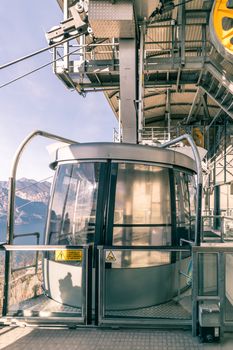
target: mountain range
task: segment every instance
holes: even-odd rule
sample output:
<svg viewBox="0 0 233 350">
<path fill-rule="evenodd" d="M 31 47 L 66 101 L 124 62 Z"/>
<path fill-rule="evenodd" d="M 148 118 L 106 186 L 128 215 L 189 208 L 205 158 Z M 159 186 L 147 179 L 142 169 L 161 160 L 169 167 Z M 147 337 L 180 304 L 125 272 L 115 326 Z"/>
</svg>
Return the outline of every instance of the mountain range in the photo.
<svg viewBox="0 0 233 350">
<path fill-rule="evenodd" d="M 49 181 L 38 182 L 32 179 L 20 178 L 16 183 L 15 213 L 15 225 L 20 225 L 38 222 L 44 222 L 46 217 L 48 203 L 51 185 Z M 0 225 L 5 225 L 7 217 L 8 197 L 8 181 L 0 181 Z"/>
</svg>

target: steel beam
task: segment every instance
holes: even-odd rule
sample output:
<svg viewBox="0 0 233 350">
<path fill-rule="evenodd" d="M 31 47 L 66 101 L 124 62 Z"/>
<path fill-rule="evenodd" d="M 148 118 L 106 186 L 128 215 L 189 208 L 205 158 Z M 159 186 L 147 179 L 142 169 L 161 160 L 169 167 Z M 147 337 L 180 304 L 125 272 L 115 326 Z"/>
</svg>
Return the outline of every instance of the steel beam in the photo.
<svg viewBox="0 0 233 350">
<path fill-rule="evenodd" d="M 168 130 L 169 140 L 170 142 L 170 135 L 171 119 L 171 96 L 170 89 L 167 89 L 166 100 L 166 114 Z"/>
<path fill-rule="evenodd" d="M 198 88 L 194 98 L 193 101 L 192 105 L 189 112 L 188 116 L 186 120 L 187 125 L 190 121 L 196 107 L 200 97 L 200 89 Z"/>
<path fill-rule="evenodd" d="M 137 109 L 135 105 L 137 98 L 137 88 L 136 90 L 138 76 L 137 71 L 137 66 L 136 61 L 137 57 L 136 50 L 136 39 L 120 39 L 119 42 L 120 71 L 120 108 L 122 128 L 122 141 L 128 143 L 137 143 Z"/>
<path fill-rule="evenodd" d="M 208 108 L 207 99 L 207 95 L 205 94 L 206 95 L 201 94 L 202 105 L 203 105 L 205 115 L 208 120 L 210 120 L 210 116 Z"/>
<path fill-rule="evenodd" d="M 92 83 L 80 83 L 74 82 L 74 86 L 79 85 L 80 89 L 84 90 L 83 91 L 87 88 L 88 89 L 92 88 L 95 89 L 101 89 L 105 88 L 107 90 L 114 90 L 118 88 L 119 88 L 119 82 L 103 82 L 100 84 L 96 82 Z M 149 81 L 145 81 L 145 87 L 148 88 L 152 87 L 154 88 L 159 87 L 166 88 L 170 88 L 174 85 L 175 87 L 176 83 L 176 80 L 168 80 L 170 81 L 162 80 L 153 80 Z M 182 79 L 179 84 L 192 85 L 197 83 L 197 79 L 192 79 L 188 80 Z"/>
<path fill-rule="evenodd" d="M 145 122 L 146 126 L 150 124 L 164 122 L 164 115 L 152 116 L 153 115 L 146 117 L 145 118 Z M 176 115 L 172 114 L 172 119 L 170 120 L 175 121 L 182 121 L 184 119 L 185 115 L 179 114 L 181 115 L 174 114 Z"/>
<path fill-rule="evenodd" d="M 64 66 L 64 68 L 67 72 L 69 69 L 69 42 L 67 42 L 63 44 L 64 50 L 64 62 L 63 60 Z M 69 0 L 64 0 L 63 3 L 63 19 L 66 20 L 69 18 Z"/>
<path fill-rule="evenodd" d="M 232 93 L 233 95 L 233 88 L 232 83 L 233 79 L 233 75 L 228 73 L 227 76 L 223 71 L 222 66 L 218 65 L 218 63 L 216 62 L 212 62 L 208 64 L 205 64 L 205 67 L 209 73 L 211 73 L 222 85 L 228 89 L 228 91 Z"/>
<path fill-rule="evenodd" d="M 201 86 L 200 88 L 205 92 L 212 98 L 210 99 L 213 99 L 223 111 L 233 119 L 233 112 L 232 112 L 229 110 L 218 101 L 220 100 L 215 99 L 213 95 L 208 91 L 207 91 L 205 87 Z"/>
<path fill-rule="evenodd" d="M 141 139 L 141 131 L 143 130 L 144 122 L 144 62 L 145 34 L 145 28 L 143 24 L 141 27 L 140 39 L 140 43 L 139 62 L 139 87 L 138 85 L 139 93 L 138 112 L 138 140 L 140 143 Z"/>
<path fill-rule="evenodd" d="M 207 132 L 210 128 L 216 121 L 224 112 L 224 110 L 223 112 L 221 108 L 211 121 L 209 125 L 207 126 L 206 131 Z"/>
<path fill-rule="evenodd" d="M 180 0 L 179 3 L 178 16 L 179 32 L 180 50 L 181 63 L 181 67 L 185 66 L 185 21 L 186 23 L 185 14 L 185 2 L 182 0 Z"/>
<path fill-rule="evenodd" d="M 178 70 L 181 65 L 182 61 L 180 57 L 176 57 L 172 58 L 173 57 L 149 57 L 151 58 L 147 58 L 147 62 L 146 65 L 147 69 L 151 70 L 160 71 L 169 71 Z M 185 69 L 190 70 L 201 70 L 203 67 L 203 59 L 200 55 L 200 57 L 186 57 L 185 60 Z"/>
<path fill-rule="evenodd" d="M 119 69 L 119 60 L 115 59 L 113 65 L 113 60 L 107 59 L 109 60 L 89 60 L 85 63 L 85 67 L 81 65 L 77 74 L 86 72 L 88 74 L 95 73 L 97 69 L 100 73 L 102 71 L 105 75 L 109 72 L 114 72 L 118 73 Z M 177 71 L 181 65 L 181 61 L 180 57 L 174 57 L 174 59 L 170 57 L 165 58 L 163 57 L 151 57 L 147 58 L 146 65 L 148 72 L 153 71 Z M 200 55 L 200 57 L 186 57 L 185 61 L 186 61 L 185 69 L 181 71 L 186 71 L 200 70 L 204 67 L 203 63 L 203 59 Z M 73 75 L 76 72 L 71 71 Z M 72 66 L 74 67 L 77 65 L 73 64 Z M 208 62 L 208 59 L 205 60 Z"/>
</svg>

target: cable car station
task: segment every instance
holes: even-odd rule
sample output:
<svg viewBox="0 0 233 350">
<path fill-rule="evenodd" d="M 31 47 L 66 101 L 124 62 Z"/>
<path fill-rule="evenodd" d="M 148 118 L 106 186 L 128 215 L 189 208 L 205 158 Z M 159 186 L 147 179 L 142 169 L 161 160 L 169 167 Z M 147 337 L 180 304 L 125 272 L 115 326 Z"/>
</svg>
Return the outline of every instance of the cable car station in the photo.
<svg viewBox="0 0 233 350">
<path fill-rule="evenodd" d="M 61 21 L 45 34 L 53 56 L 53 71 L 67 89 L 77 91 L 77 99 L 84 98 L 88 93 L 103 92 L 118 122 L 118 129 L 113 130 L 113 143 L 81 143 L 39 130 L 31 133 L 22 143 L 15 154 L 9 179 L 9 194 L 7 240 L 1 247 L 5 261 L 4 284 L 1 323 L 5 325 L 25 325 L 78 328 L 87 342 L 85 331 L 89 332 L 92 349 L 99 330 L 104 329 L 129 341 L 137 333 L 150 340 L 148 350 L 156 342 L 150 331 L 156 331 L 158 342 L 167 339 L 168 349 L 173 348 L 170 333 L 177 340 L 177 349 L 198 347 L 197 336 L 201 342 L 219 342 L 223 347 L 227 338 L 233 341 L 233 224 L 233 3 L 229 0 L 81 0 L 77 1 L 57 0 L 61 10 Z M 43 242 L 38 237 L 37 233 L 25 232 L 21 237 L 34 237 L 35 245 L 22 245 L 14 230 L 15 220 L 15 187 L 18 162 L 29 142 L 36 137 L 50 139 L 64 143 L 51 156 L 50 166 L 54 171 L 54 175 Z M 175 332 L 185 330 L 189 336 L 182 335 L 179 342 Z M 102 345 L 106 348 L 108 343 L 104 339 Z M 138 346 L 135 340 L 132 349 Z"/>
</svg>

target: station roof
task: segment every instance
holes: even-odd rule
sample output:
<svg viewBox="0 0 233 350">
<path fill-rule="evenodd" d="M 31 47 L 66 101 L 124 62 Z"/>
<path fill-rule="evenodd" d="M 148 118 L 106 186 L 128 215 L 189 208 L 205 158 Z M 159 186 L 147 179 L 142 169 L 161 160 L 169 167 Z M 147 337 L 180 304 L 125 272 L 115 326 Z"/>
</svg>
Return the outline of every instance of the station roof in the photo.
<svg viewBox="0 0 233 350">
<path fill-rule="evenodd" d="M 233 64 L 220 54 L 216 50 L 211 39 L 211 29 L 209 25 L 209 21 L 213 4 L 213 0 L 193 0 L 181 2 L 177 0 L 163 0 L 164 9 L 159 13 L 153 13 L 152 9 L 159 5 L 159 0 L 134 0 L 135 18 L 137 28 L 145 27 L 144 43 L 143 68 L 144 83 L 143 88 L 143 107 L 145 126 L 162 126 L 166 124 L 168 111 L 171 117 L 171 125 L 180 125 L 185 128 L 196 124 L 208 127 L 211 123 L 223 125 L 226 121 L 231 124 L 233 116 Z M 116 117 L 119 118 L 119 38 L 111 39 L 111 32 L 108 38 L 98 38 L 95 42 L 97 46 L 91 46 L 85 50 L 86 60 L 83 70 L 85 78 L 81 80 L 79 75 L 74 72 L 69 76 L 77 90 L 81 93 L 92 91 L 103 91 Z M 88 36 L 86 44 L 93 43 L 92 38 Z M 64 0 L 57 0 L 62 9 Z M 183 5 L 182 17 L 180 14 L 179 7 Z M 69 87 L 69 79 L 63 77 Z"/>
</svg>

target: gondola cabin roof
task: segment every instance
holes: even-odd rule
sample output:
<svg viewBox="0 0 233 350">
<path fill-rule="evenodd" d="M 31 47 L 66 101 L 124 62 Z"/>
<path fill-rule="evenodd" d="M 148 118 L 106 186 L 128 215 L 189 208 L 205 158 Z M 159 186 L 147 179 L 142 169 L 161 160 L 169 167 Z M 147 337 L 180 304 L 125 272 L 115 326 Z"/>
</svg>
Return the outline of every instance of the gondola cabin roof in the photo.
<svg viewBox="0 0 233 350">
<path fill-rule="evenodd" d="M 120 143 L 108 143 L 79 143 L 57 149 L 53 156 L 53 160 L 50 166 L 54 169 L 59 162 L 64 162 L 78 160 L 82 161 L 95 160 L 106 160 L 129 161 L 144 163 L 152 163 L 182 167 L 196 172 L 196 168 L 194 160 L 190 157 L 186 155 L 170 149 L 165 149 L 144 145 Z"/>
</svg>

